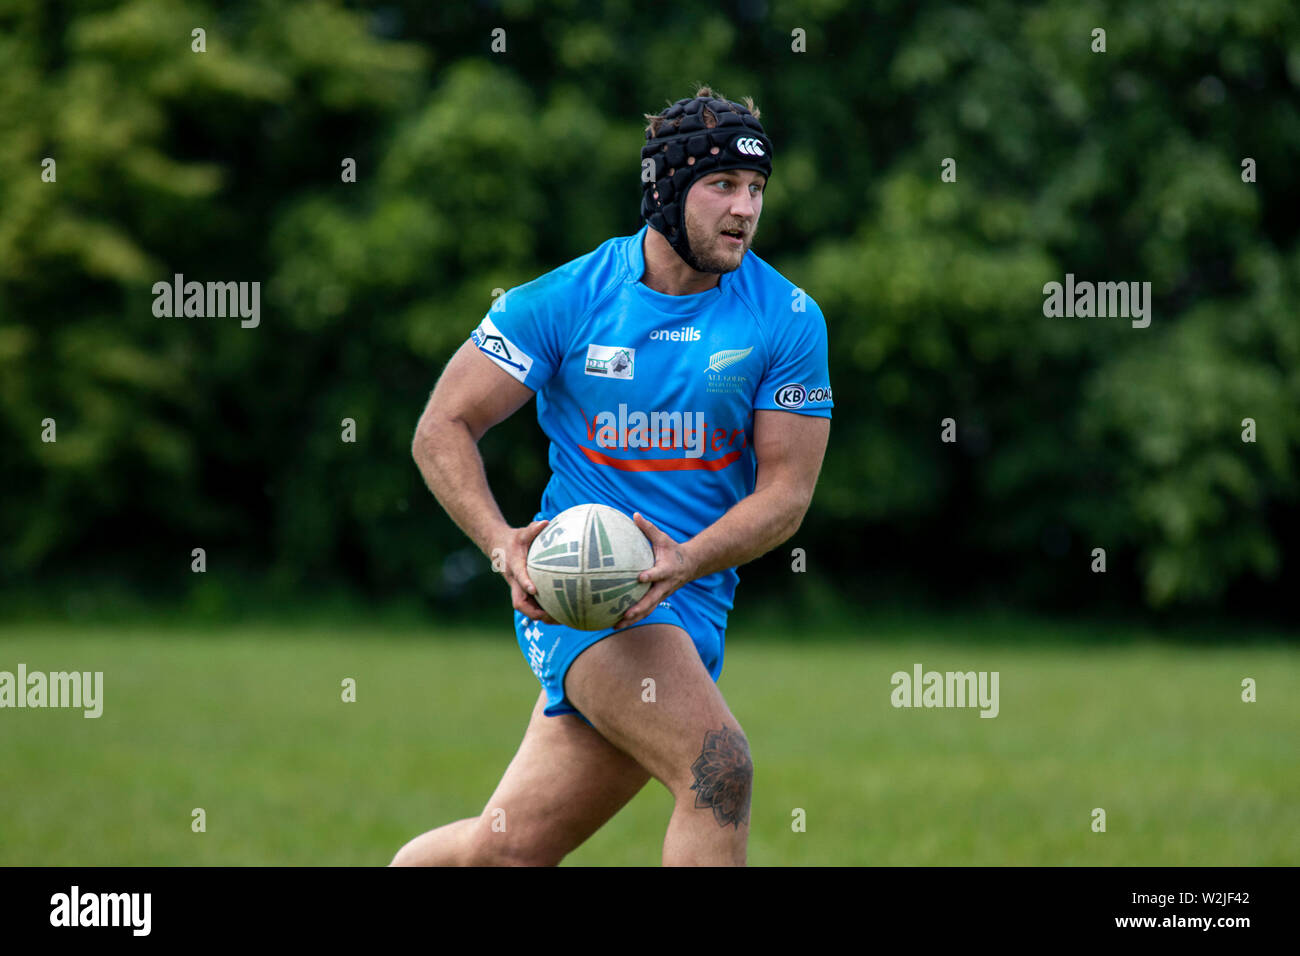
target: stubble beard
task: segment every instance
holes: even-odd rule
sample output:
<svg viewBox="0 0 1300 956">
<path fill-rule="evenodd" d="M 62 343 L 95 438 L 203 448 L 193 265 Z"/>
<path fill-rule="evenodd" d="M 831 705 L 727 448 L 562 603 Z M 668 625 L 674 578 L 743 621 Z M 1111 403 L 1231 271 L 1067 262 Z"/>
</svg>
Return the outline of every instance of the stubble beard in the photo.
<svg viewBox="0 0 1300 956">
<path fill-rule="evenodd" d="M 747 235 L 745 245 L 741 247 L 742 255 L 737 259 L 732 259 L 728 253 L 716 253 L 712 251 L 720 240 L 718 232 L 707 232 L 695 223 L 687 221 L 686 230 L 690 248 L 682 258 L 692 268 L 699 272 L 709 274 L 722 274 L 738 269 L 744 258 L 743 254 L 752 240 L 752 234 Z M 701 248 L 709 250 L 701 255 L 695 251 Z"/>
</svg>

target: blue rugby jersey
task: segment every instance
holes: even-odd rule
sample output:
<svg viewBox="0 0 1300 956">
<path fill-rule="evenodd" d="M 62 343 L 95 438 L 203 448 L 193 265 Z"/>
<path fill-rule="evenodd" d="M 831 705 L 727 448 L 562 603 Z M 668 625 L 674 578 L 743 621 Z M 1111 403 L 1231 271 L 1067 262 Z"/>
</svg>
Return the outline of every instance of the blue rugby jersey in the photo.
<svg viewBox="0 0 1300 956">
<path fill-rule="evenodd" d="M 675 296 L 658 293 L 639 281 L 645 270 L 643 245 L 648 225 L 634 235 L 610 239 L 594 250 L 500 296 L 471 335 L 472 342 L 501 368 L 535 392 L 538 422 L 548 439 L 551 474 L 535 519 L 548 519 L 576 504 L 598 501 L 630 515 L 637 510 L 678 542 L 696 535 L 755 489 L 756 461 L 752 446 L 754 410 L 771 409 L 829 418 L 833 407 L 828 373 L 826 324 L 819 306 L 750 250 L 737 270 L 720 275 L 719 286 L 701 294 Z M 716 620 L 725 620 L 740 576 L 731 568 L 701 578 L 686 586 Z"/>
</svg>

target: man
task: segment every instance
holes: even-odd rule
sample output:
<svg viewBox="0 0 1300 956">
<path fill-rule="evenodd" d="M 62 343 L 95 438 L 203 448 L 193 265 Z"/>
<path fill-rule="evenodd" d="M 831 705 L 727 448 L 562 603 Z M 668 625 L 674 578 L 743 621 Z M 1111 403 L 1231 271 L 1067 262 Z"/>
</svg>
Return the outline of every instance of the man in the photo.
<svg viewBox="0 0 1300 956">
<path fill-rule="evenodd" d="M 641 228 L 502 296 L 445 368 L 419 423 L 412 451 L 431 490 L 459 527 L 500 567 L 511 589 L 518 644 L 543 686 L 520 747 L 482 814 L 424 833 L 398 851 L 394 865 L 556 864 L 622 808 L 653 775 L 676 799 L 663 846 L 663 864 L 744 865 L 746 858 L 753 770 L 747 738 L 715 684 L 722 667 L 726 623 L 738 577 L 735 569 L 790 538 L 807 510 L 827 445 L 831 408 L 825 322 L 818 306 L 751 251 L 773 153 L 751 101 L 734 104 L 705 87 L 647 120 Z M 580 632 L 560 625 L 542 611 L 525 567 L 529 544 L 555 513 L 584 502 L 599 502 L 629 513 L 654 546 L 655 564 L 640 576 L 653 586 L 612 629 Z M 507 525 L 489 489 L 477 445 L 483 434 L 535 396 L 539 423 L 550 439 L 551 476 L 534 522 L 520 529 Z"/>
</svg>

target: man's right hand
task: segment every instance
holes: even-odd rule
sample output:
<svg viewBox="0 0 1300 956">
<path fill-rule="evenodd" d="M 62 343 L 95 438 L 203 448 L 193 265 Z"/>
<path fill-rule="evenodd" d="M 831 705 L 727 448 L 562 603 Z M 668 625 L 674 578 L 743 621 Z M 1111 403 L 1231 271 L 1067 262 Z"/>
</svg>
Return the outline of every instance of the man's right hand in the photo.
<svg viewBox="0 0 1300 956">
<path fill-rule="evenodd" d="M 531 619 L 554 625 L 559 623 L 542 609 L 535 596 L 536 589 L 528 575 L 526 565 L 528 553 L 533 540 L 549 524 L 548 520 L 538 520 L 525 527 L 510 529 L 502 559 L 501 570 L 510 588 L 514 608 Z"/>
</svg>

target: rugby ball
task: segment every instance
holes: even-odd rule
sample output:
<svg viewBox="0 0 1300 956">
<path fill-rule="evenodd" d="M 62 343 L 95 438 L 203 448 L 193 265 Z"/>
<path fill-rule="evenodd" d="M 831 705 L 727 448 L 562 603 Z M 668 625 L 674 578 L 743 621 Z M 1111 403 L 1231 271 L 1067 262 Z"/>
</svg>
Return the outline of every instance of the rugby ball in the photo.
<svg viewBox="0 0 1300 956">
<path fill-rule="evenodd" d="M 569 508 L 554 517 L 530 545 L 526 570 L 537 591 L 535 598 L 544 610 L 562 625 L 581 630 L 599 630 L 611 627 L 652 587 L 649 582 L 638 582 L 637 574 L 654 566 L 653 546 L 629 516 L 609 506 L 589 502 Z"/>
</svg>

